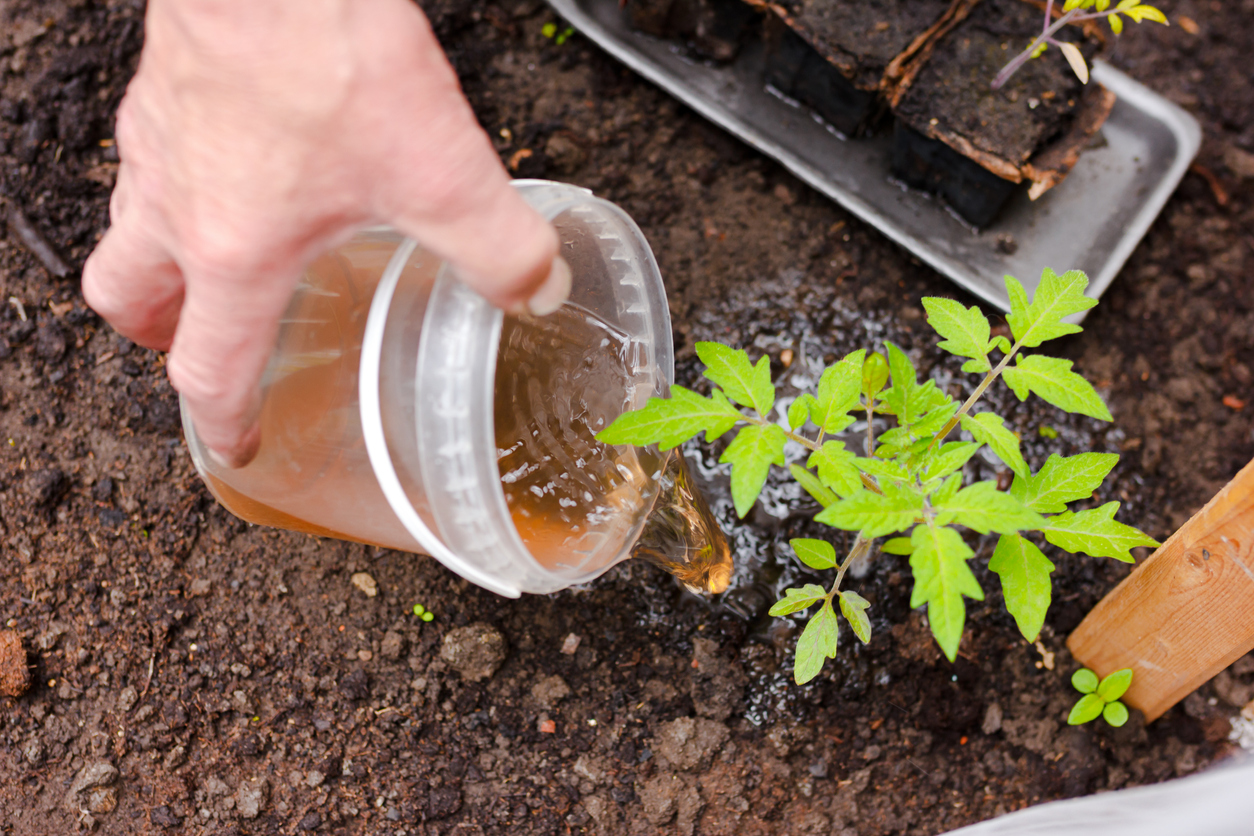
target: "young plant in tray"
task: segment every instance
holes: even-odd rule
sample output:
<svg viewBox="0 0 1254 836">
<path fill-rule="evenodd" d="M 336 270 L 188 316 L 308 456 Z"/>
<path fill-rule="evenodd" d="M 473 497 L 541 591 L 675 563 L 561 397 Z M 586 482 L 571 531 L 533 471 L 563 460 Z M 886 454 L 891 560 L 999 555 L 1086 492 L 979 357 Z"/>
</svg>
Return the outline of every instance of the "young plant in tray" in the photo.
<svg viewBox="0 0 1254 836">
<path fill-rule="evenodd" d="M 973 410 L 988 387 L 1001 376 L 1022 402 L 1032 393 L 1056 407 L 1110 422 L 1112 416 L 1091 385 L 1071 369 L 1072 361 L 1021 352 L 1082 329 L 1062 320 L 1097 303 L 1083 294 L 1089 280 L 1083 273 L 1045 271 L 1031 302 L 1018 280 L 1005 278 L 1012 309 L 1007 319 L 1014 340 L 992 335 L 989 321 L 976 309 L 946 298 L 923 298 L 929 322 L 944 339 L 938 346 L 966 360 L 962 369 L 985 377 L 961 405 L 929 380 L 920 383 L 905 351 L 886 342 L 886 355 L 857 350 L 823 371 L 816 392 L 801 395 L 787 408 L 787 430 L 771 418 L 777 398 L 766 356 L 753 365 L 745 352 L 706 341 L 695 348 L 714 387 L 709 398 L 675 385 L 669 399 L 653 398 L 640 410 L 622 415 L 597 437 L 605 443 L 674 447 L 704 431 L 710 441 L 740 426 L 719 460 L 731 464 L 731 493 L 738 516 L 743 517 L 757 499 L 772 465 L 784 466 L 784 446 L 790 438 L 811 451 L 804 467 L 794 464 L 788 471 L 823 508 L 814 519 L 831 527 L 858 533 L 848 554 L 840 560 L 832 544 L 811 538 L 790 541 L 798 559 L 815 570 L 836 570 L 830 589 L 813 583 L 790 589 L 769 611 L 776 616 L 813 611 L 795 650 L 795 680 L 801 684 L 813 678 L 837 651 L 838 609 L 862 642 L 871 640 L 867 599 L 841 586 L 852 562 L 868 554 L 875 539 L 888 537 L 879 550 L 908 557 L 914 580 L 911 607 L 927 605 L 930 628 L 946 657 L 955 660 L 965 621 L 965 598 L 982 600 L 984 593 L 967 562 L 974 554 L 959 529 L 1000 536 L 988 566 L 1000 578 L 1007 608 L 1028 641 L 1038 638 L 1051 597 L 1051 563 L 1027 534 L 1034 531 L 1058 548 L 1131 562 L 1130 548 L 1158 544 L 1138 530 L 1114 520 L 1118 501 L 1081 511 L 1068 510 L 1067 503 L 1090 498 L 1117 461 L 1116 454 L 1053 455 L 1033 474 L 1021 453 L 1019 439 L 994 412 Z M 963 467 L 984 444 L 1015 474 L 1008 492 L 999 491 L 995 480 L 963 485 Z M 867 422 L 862 456 L 834 437 L 862 418 Z M 877 414 L 894 416 L 897 425 L 874 438 L 872 420 Z M 971 436 L 971 441 L 946 440 L 959 426 Z"/>
<path fill-rule="evenodd" d="M 998 74 L 992 82 L 993 89 L 1000 89 L 1018 69 L 1031 59 L 1039 57 L 1050 45 L 1057 47 L 1081 82 L 1088 84 L 1089 70 L 1081 51 L 1075 44 L 1059 40 L 1054 36 L 1070 23 L 1080 23 L 1105 17 L 1113 33 L 1118 36 L 1122 31 L 1124 17 L 1138 23 L 1147 20 L 1169 25 L 1166 16 L 1155 7 L 1143 4 L 1138 0 L 1120 0 L 1112 7 L 1112 0 L 1064 0 L 1062 16 L 1053 19 L 1054 0 L 1048 0 L 1042 32 L 1029 46 L 1011 60 Z"/>
</svg>

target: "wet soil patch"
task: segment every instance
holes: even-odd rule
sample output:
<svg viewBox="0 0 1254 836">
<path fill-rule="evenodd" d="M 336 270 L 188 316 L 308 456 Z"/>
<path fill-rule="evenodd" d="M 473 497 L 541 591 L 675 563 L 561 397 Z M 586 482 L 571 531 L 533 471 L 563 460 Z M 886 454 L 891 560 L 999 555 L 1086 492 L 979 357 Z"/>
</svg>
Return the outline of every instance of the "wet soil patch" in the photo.
<svg viewBox="0 0 1254 836">
<path fill-rule="evenodd" d="M 141 11 L 130 4 L 26 1 L 0 10 L 0 187 L 75 271 L 58 280 L 12 230 L 0 242 L 0 619 L 29 659 L 32 687 L 18 698 L 0 697 L 0 808 L 7 834 L 71 833 L 94 822 L 97 833 L 565 834 L 569 833 L 932 834 L 1033 803 L 1188 774 L 1225 755 L 1231 718 L 1254 684 L 1254 664 L 1241 663 L 1150 726 L 1066 728 L 1071 663 L 1062 638 L 1127 570 L 1122 564 L 1048 552 L 1059 568 L 1041 651 L 1023 643 L 974 547 L 987 602 L 974 605 L 958 663 L 942 661 L 919 614 L 908 609 L 909 569 L 899 558 L 880 557 L 853 586 L 874 602 L 874 641 L 864 649 L 844 633 L 840 658 L 804 689 L 789 683 L 793 625 L 760 616 L 775 588 L 802 576 L 779 546 L 790 536 L 818 533 L 803 495 L 775 482 L 747 524 L 733 524 L 714 445 L 690 451 L 740 552 L 740 572 L 725 599 L 704 603 L 651 566 L 628 562 L 588 588 L 507 602 L 455 578 L 430 559 L 249 526 L 220 510 L 197 480 L 179 434 L 177 406 L 159 356 L 122 341 L 81 304 L 76 271 L 105 226 L 113 166 L 110 119 L 141 44 Z M 541 29 L 555 19 L 540 2 L 428 4 L 479 117 L 518 175 L 569 179 L 618 202 L 642 224 L 668 280 L 681 382 L 699 386 L 693 342 L 713 338 L 769 355 L 785 392 L 839 354 L 889 337 L 945 388 L 962 394 L 973 381 L 936 350 L 918 298 L 961 293 L 873 231 L 575 37 L 558 46 Z M 1254 5 L 1181 2 L 1198 31 L 1137 29 L 1119 44 L 1116 61 L 1195 113 L 1206 127 L 1200 175 L 1190 175 L 1079 335 L 1059 347 L 1109 400 L 1115 426 L 1021 406 L 1001 389 L 995 404 L 1023 434 L 1033 467 L 1054 451 L 1115 450 L 1123 457 L 1103 495 L 1123 502 L 1119 516 L 1165 538 L 1252 457 L 1254 322 L 1247 277 L 1254 210 L 1254 95 L 1249 53 Z M 455 650 L 461 636 L 500 636 L 501 661 L 471 668 Z M 374 598 L 352 582 L 358 572 L 375 579 Z M 413 617 L 415 602 L 436 613 L 431 623 Z M 980 476 L 998 472 L 995 462 L 975 460 Z"/>
</svg>

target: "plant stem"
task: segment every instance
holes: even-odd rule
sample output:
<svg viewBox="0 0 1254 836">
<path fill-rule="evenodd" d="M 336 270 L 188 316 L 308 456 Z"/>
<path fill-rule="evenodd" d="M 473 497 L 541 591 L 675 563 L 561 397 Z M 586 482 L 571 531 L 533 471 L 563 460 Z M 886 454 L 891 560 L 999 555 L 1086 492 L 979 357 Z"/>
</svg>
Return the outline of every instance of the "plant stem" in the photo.
<svg viewBox="0 0 1254 836">
<path fill-rule="evenodd" d="M 998 90 L 1008 81 L 1011 76 L 1029 60 L 1040 45 L 1047 42 L 1057 31 L 1067 24 L 1078 18 L 1082 20 L 1091 18 L 1080 18 L 1078 7 L 1065 13 L 1050 25 L 1022 52 L 1013 59 L 997 74 L 991 85 L 992 89 Z M 1047 14 L 1052 14 L 1052 5 Z"/>
<path fill-rule="evenodd" d="M 845 559 L 840 566 L 831 590 L 827 596 L 829 601 L 838 595 L 840 585 L 847 570 L 855 560 L 864 556 L 868 553 L 872 541 L 859 534 Z"/>
<path fill-rule="evenodd" d="M 872 420 L 874 411 L 872 399 L 868 398 L 866 414 L 867 426 L 865 448 L 865 455 L 870 458 L 873 454 L 873 431 Z"/>
<path fill-rule="evenodd" d="M 962 417 L 968 414 L 974 405 L 987 389 L 1003 371 L 1021 346 L 1021 342 L 1014 344 L 1011 349 L 996 366 L 990 371 L 964 403 L 957 413 L 950 419 L 934 437 L 927 452 L 937 447 L 949 433 L 959 424 Z"/>
</svg>

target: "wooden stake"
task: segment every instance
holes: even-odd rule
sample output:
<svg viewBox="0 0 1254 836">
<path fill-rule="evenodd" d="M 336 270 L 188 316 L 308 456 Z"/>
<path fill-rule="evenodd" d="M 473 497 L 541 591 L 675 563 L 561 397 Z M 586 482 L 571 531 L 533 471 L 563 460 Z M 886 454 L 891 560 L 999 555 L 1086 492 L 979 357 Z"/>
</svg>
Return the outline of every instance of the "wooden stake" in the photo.
<svg viewBox="0 0 1254 836">
<path fill-rule="evenodd" d="M 1070 636 L 1067 645 L 1076 659 L 1102 676 L 1129 666 L 1134 672 L 1133 682 L 1123 701 L 1143 712 L 1147 722 L 1155 719 L 1217 673 L 1254 648 L 1254 464 L 1250 463 L 1188 522 L 1101 601 Z"/>
</svg>

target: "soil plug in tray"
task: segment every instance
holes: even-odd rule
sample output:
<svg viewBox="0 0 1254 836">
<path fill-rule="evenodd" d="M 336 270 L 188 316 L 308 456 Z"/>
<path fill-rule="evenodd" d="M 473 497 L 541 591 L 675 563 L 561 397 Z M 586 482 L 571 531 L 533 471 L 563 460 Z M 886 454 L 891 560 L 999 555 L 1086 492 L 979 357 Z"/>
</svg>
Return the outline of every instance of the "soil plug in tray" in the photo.
<svg viewBox="0 0 1254 836">
<path fill-rule="evenodd" d="M 1013 45 L 1030 42 L 1040 30 L 1042 11 L 1032 3 L 1015 0 L 984 0 L 911 60 L 892 99 L 895 117 L 893 172 L 910 186 L 936 192 L 965 219 L 977 226 L 988 226 L 1019 183 L 1030 182 L 1029 198 L 1035 200 L 1064 179 L 1111 112 L 1116 97 L 1099 83 L 1083 84 L 1056 52 L 1026 63 L 1001 90 L 992 90 L 990 81 L 1014 54 Z M 1069 26 L 1066 33 L 1090 64 L 1103 45 L 1097 28 Z"/>
<path fill-rule="evenodd" d="M 871 0 L 867 2 L 847 2 L 843 0 L 785 0 L 776 4 L 759 0 L 745 1 L 766 11 L 766 81 L 782 93 L 807 105 L 841 132 L 850 137 L 868 130 L 883 107 L 883 93 L 891 87 L 900 66 L 927 41 L 929 34 L 963 10 L 972 0 Z"/>
<path fill-rule="evenodd" d="M 1200 146 L 1200 127 L 1189 114 L 1101 61 L 1093 66 L 1092 78 L 1118 97 L 1098 135 L 1062 182 L 1032 202 L 1024 188 L 1015 191 L 992 223 L 977 233 L 934 195 L 905 187 L 890 174 L 894 139 L 890 133 L 847 140 L 834 134 L 826 122 L 767 89 L 764 46 L 748 37 L 730 63 L 695 62 L 683 46 L 632 30 L 617 0 L 548 0 L 562 17 L 602 48 L 715 123 L 782 163 L 802 180 L 833 199 L 946 276 L 995 305 L 1009 309 L 1001 277 L 1010 273 L 1032 288 L 1044 264 L 1084 269 L 1090 277 L 1089 295 L 1097 296 L 1109 285 L 1182 178 Z M 1061 62 L 1061 56 L 1048 54 L 1037 60 Z"/>
</svg>

